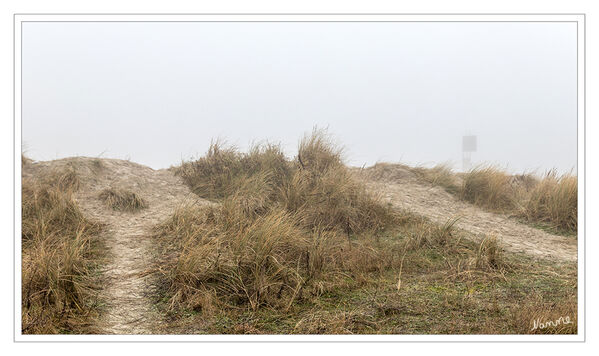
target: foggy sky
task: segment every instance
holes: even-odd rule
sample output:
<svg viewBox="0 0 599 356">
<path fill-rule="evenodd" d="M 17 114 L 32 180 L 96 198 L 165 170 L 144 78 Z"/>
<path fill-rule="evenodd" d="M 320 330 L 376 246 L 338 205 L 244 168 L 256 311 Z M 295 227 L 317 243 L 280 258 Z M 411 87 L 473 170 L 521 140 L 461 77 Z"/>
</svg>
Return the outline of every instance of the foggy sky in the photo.
<svg viewBox="0 0 599 356">
<path fill-rule="evenodd" d="M 159 169 L 205 153 L 212 138 L 222 137 L 243 149 L 256 140 L 280 141 L 290 156 L 295 154 L 299 138 L 314 126 L 325 127 L 346 147 L 347 163 L 358 166 L 382 161 L 429 165 L 448 161 L 461 168 L 461 137 L 466 134 L 478 135 L 478 151 L 471 156 L 474 162 L 496 163 L 512 171 L 542 171 L 554 167 L 563 172 L 576 167 L 577 135 L 576 73 L 576 23 L 58 23 L 23 23 L 22 78 L 22 138 L 27 154 L 38 161 L 78 155 L 124 158 Z"/>
</svg>

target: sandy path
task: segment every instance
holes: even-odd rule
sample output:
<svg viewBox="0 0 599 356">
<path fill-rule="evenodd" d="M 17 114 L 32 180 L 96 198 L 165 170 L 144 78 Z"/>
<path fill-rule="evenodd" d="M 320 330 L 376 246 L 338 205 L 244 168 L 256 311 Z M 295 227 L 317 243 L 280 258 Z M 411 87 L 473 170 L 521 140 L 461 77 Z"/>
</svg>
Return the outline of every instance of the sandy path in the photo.
<svg viewBox="0 0 599 356">
<path fill-rule="evenodd" d="M 80 187 L 75 196 L 82 211 L 91 218 L 106 224 L 103 237 L 109 252 L 109 261 L 104 270 L 105 284 L 101 292 L 100 299 L 106 302 L 105 311 L 98 325 L 103 334 L 151 334 L 161 319 L 160 314 L 155 311 L 151 299 L 153 285 L 151 272 L 153 261 L 150 236 L 152 227 L 170 216 L 180 203 L 200 200 L 176 177 L 168 170 L 157 170 L 124 160 L 77 157 L 53 161 L 36 163 L 37 169 L 51 168 L 56 169 L 69 165 L 75 168 L 82 181 Z M 115 211 L 103 204 L 98 198 L 101 191 L 109 187 L 117 187 L 130 190 L 139 194 L 148 202 L 149 208 L 136 212 L 123 212 Z"/>
<path fill-rule="evenodd" d="M 505 215 L 487 212 L 466 202 L 461 201 L 440 187 L 423 182 L 413 173 L 399 165 L 393 167 L 393 172 L 387 172 L 384 176 L 374 175 L 371 169 L 361 171 L 355 170 L 356 174 L 365 181 L 370 190 L 381 194 L 384 199 L 396 207 L 412 211 L 418 214 L 425 216 L 438 223 L 444 223 L 451 219 L 460 217 L 455 227 L 468 231 L 477 237 L 493 235 L 499 239 L 507 250 L 515 252 L 520 252 L 539 257 L 567 261 L 577 261 L 577 242 L 575 238 L 555 235 L 531 227 L 521 223 Z"/>
</svg>

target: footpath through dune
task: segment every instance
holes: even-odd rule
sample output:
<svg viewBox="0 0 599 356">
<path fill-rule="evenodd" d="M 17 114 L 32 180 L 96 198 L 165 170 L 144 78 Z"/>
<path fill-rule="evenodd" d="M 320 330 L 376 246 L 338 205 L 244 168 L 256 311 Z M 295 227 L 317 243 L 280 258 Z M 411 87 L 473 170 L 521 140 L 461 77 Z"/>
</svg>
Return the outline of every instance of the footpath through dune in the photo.
<svg viewBox="0 0 599 356">
<path fill-rule="evenodd" d="M 505 215 L 487 212 L 471 204 L 460 200 L 442 188 L 424 182 L 408 169 L 400 165 L 392 165 L 382 174 L 375 174 L 371 168 L 361 170 L 355 169 L 356 176 L 363 180 L 371 191 L 381 194 L 383 198 L 395 207 L 411 211 L 428 218 L 437 223 L 442 223 L 460 217 L 455 226 L 470 233 L 475 237 L 496 236 L 508 251 L 525 253 L 536 257 L 545 258 L 561 261 L 577 261 L 577 243 L 576 238 L 554 235 L 521 223 Z"/>
<path fill-rule="evenodd" d="M 106 281 L 101 292 L 101 298 L 107 305 L 98 326 L 103 334 L 151 334 L 161 317 L 153 308 L 151 275 L 153 263 L 150 234 L 153 226 L 168 218 L 181 203 L 188 202 L 202 202 L 180 179 L 167 170 L 157 170 L 124 160 L 77 157 L 46 162 L 38 162 L 33 165 L 41 171 L 36 174 L 43 174 L 44 169 L 57 169 L 73 167 L 82 181 L 75 197 L 83 213 L 96 221 L 106 224 L 103 234 L 109 254 L 109 260 L 103 272 Z M 135 212 L 120 212 L 107 207 L 99 198 L 100 191 L 110 187 L 130 190 L 138 194 L 148 202 L 148 208 Z"/>
<path fill-rule="evenodd" d="M 74 169 L 82 181 L 75 197 L 81 209 L 88 217 L 104 224 L 103 238 L 109 251 L 109 260 L 102 272 L 105 277 L 100 299 L 106 303 L 98 328 L 105 334 L 150 334 L 156 332 L 162 317 L 154 308 L 152 275 L 154 260 L 151 238 L 152 227 L 168 218 L 182 203 L 208 204 L 190 191 L 181 179 L 168 170 L 157 170 L 124 160 L 77 157 L 30 164 L 24 174 L 42 176 L 51 170 Z M 460 200 L 440 187 L 425 183 L 407 168 L 395 164 L 391 170 L 382 175 L 374 175 L 372 169 L 353 169 L 354 174 L 364 182 L 371 191 L 381 195 L 395 207 L 412 211 L 440 224 L 459 217 L 456 226 L 475 238 L 486 236 L 496 236 L 507 250 L 562 262 L 574 262 L 578 259 L 576 238 L 557 236 L 525 225 L 505 215 L 490 213 Z M 138 194 L 148 202 L 148 208 L 135 212 L 120 212 L 107 207 L 98 197 L 105 188 L 117 188 L 129 190 Z"/>
</svg>

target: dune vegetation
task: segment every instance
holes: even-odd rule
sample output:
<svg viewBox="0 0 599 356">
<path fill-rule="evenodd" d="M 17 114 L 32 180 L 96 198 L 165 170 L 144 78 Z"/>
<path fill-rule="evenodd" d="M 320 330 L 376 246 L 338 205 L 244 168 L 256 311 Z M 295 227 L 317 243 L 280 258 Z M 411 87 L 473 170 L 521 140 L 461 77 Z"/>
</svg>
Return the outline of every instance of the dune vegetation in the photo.
<svg viewBox="0 0 599 356">
<path fill-rule="evenodd" d="M 454 211 L 442 211 L 441 217 L 400 205 L 380 183 L 369 185 L 376 179 L 344 164 L 344 152 L 326 131 L 316 129 L 302 138 L 294 157 L 287 157 L 279 144 L 257 144 L 244 153 L 220 140 L 212 142 L 205 155 L 167 170 L 157 170 L 120 160 L 82 157 L 39 163 L 22 156 L 22 333 L 32 334 L 128 332 L 182 334 L 481 334 L 577 333 L 577 279 L 576 250 L 569 247 L 560 255 L 541 256 L 508 249 L 497 236 L 468 230 Z M 428 206 L 440 201 L 455 205 L 457 197 L 489 211 L 511 215 L 532 225 L 571 233 L 577 229 L 577 177 L 551 172 L 540 178 L 532 175 L 509 175 L 493 166 L 480 166 L 466 173 L 453 173 L 448 165 L 394 169 L 394 165 L 381 163 L 370 173 L 410 184 L 401 192 L 423 201 Z M 519 226 L 545 237 L 574 241 L 568 237 L 551 235 L 514 221 Z M 489 232 L 504 229 L 504 215 L 499 220 Z M 560 320 L 557 326 L 538 328 L 539 323 Z M 437 189 L 432 192 L 428 184 L 441 186 L 456 197 Z M 137 187 L 135 192 L 116 187 Z M 139 319 L 144 325 L 131 328 Z M 90 220 L 83 210 L 99 221 Z"/>
<path fill-rule="evenodd" d="M 99 197 L 106 205 L 114 210 L 132 212 L 147 208 L 148 204 L 145 199 L 144 199 L 136 193 L 128 190 L 116 188 L 106 188 L 99 195 Z"/>
<path fill-rule="evenodd" d="M 577 231 L 577 205 L 578 199 L 577 176 L 567 173 L 560 175 L 555 170 L 551 170 L 539 177 L 530 173 L 512 175 L 493 165 L 480 165 L 464 173 L 453 173 L 449 166 L 441 164 L 431 168 L 417 167 L 409 169 L 429 183 L 440 186 L 464 200 L 491 211 L 511 215 L 538 227 L 558 233 L 575 235 Z"/>
<path fill-rule="evenodd" d="M 561 302 L 573 298 L 571 282 L 576 273 L 571 266 L 555 266 L 504 252 L 493 236 L 474 242 L 455 228 L 455 219 L 440 225 L 406 211 L 393 209 L 354 177 L 343 162 L 343 150 L 334 145 L 325 131 L 316 130 L 301 140 L 296 157 L 287 159 L 278 145 L 256 145 L 245 154 L 220 142 L 213 142 L 205 156 L 172 168 L 196 194 L 214 203 L 205 205 L 182 205 L 168 220 L 155 227 L 160 269 L 158 305 L 169 317 L 162 332 L 194 333 L 527 333 L 521 325 L 514 324 L 514 317 L 526 304 L 520 304 L 532 295 L 545 302 Z M 450 185 L 454 178 L 448 169 L 441 168 L 430 172 L 422 168 L 419 172 L 433 183 Z M 533 287 L 538 284 L 556 287 L 558 292 L 553 294 Z M 534 264 L 534 270 L 546 268 L 547 273 L 526 273 Z M 577 332 L 575 326 L 559 332 Z M 559 278 L 548 271 L 560 270 Z M 568 310 L 575 319 L 575 308 Z"/>
<path fill-rule="evenodd" d="M 341 151 L 333 148 L 324 132 L 317 131 L 301 140 L 297 160 L 288 161 L 278 146 L 269 145 L 253 147 L 246 155 L 213 143 L 206 156 L 194 162 L 183 164 L 177 171 L 199 196 L 213 199 L 221 196 L 220 204 L 202 208 L 184 207 L 175 213 L 172 219 L 158 228 L 159 236 L 176 239 L 181 251 L 170 273 L 172 302 L 184 302 L 195 308 L 203 308 L 197 303 L 211 296 L 223 302 L 248 304 L 253 311 L 264 305 L 271 307 L 288 308 L 298 298 L 312 288 L 324 288 L 323 283 L 334 284 L 335 280 L 345 278 L 344 274 L 376 270 L 386 263 L 383 255 L 389 253 L 372 247 L 373 239 L 355 239 L 359 235 L 375 235 L 396 224 L 402 217 L 352 179 L 341 159 Z"/>
<path fill-rule="evenodd" d="M 97 237 L 102 225 L 85 218 L 73 198 L 74 191 L 78 189 L 80 183 L 75 170 L 61 170 L 45 176 L 41 179 L 24 178 L 22 182 L 22 325 L 22 332 L 26 334 L 85 333 L 93 331 L 92 320 L 97 314 L 96 306 L 99 302 L 96 297 L 98 277 L 95 272 L 101 260 L 102 252 L 101 244 Z"/>
</svg>

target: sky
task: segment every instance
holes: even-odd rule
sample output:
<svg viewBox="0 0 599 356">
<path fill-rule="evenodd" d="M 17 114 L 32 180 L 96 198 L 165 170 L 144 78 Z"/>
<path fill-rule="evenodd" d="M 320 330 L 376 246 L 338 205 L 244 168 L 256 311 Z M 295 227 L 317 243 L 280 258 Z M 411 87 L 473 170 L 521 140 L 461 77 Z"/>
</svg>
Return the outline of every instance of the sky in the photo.
<svg viewBox="0 0 599 356">
<path fill-rule="evenodd" d="M 543 172 L 554 167 L 560 172 L 575 171 L 577 159 L 577 122 L 576 23 L 552 23 L 334 22 L 238 22 L 86 23 L 24 22 L 22 32 L 22 146 L 27 155 L 39 161 L 79 155 L 83 156 L 130 159 L 158 170 L 204 154 L 212 139 L 221 138 L 243 150 L 254 142 L 266 141 L 280 143 L 290 157 L 296 154 L 299 139 L 316 126 L 327 129 L 337 143 L 344 146 L 347 164 L 366 167 L 380 161 L 429 166 L 446 162 L 459 171 L 462 166 L 462 135 L 477 135 L 478 146 L 472 157 L 473 164 L 490 163 L 513 172 Z"/>
</svg>

